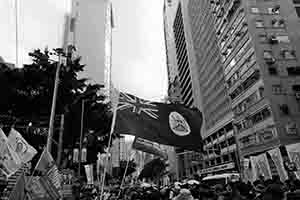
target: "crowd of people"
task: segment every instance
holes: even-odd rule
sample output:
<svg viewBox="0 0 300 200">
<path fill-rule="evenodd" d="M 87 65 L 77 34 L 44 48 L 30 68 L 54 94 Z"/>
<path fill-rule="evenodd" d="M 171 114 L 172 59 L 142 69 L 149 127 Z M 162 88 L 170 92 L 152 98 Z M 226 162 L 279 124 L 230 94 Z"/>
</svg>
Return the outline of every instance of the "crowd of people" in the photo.
<svg viewBox="0 0 300 200">
<path fill-rule="evenodd" d="M 252 183 L 245 183 L 240 181 L 230 182 L 225 185 L 218 184 L 216 185 L 209 185 L 204 182 L 199 181 L 191 181 L 175 182 L 167 186 L 158 186 L 154 184 L 144 183 L 138 183 L 125 186 L 120 190 L 119 184 L 106 188 L 103 195 L 103 200 L 300 200 L 300 180 L 288 180 L 282 183 L 278 177 L 274 177 L 273 179 L 266 180 L 260 179 Z M 97 190 L 94 189 L 90 191 L 94 194 L 94 198 L 97 199 Z"/>
</svg>

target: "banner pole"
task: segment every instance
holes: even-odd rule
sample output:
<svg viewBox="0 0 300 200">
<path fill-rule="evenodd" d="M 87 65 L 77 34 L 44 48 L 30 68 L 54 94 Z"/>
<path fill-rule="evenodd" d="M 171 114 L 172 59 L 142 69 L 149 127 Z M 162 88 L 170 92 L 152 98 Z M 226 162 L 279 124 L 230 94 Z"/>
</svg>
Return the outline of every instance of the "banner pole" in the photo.
<svg viewBox="0 0 300 200">
<path fill-rule="evenodd" d="M 60 70 L 62 63 L 62 54 L 60 51 L 58 54 L 59 62 L 57 63 L 56 74 L 55 73 L 54 87 L 52 101 L 51 111 L 49 125 L 49 130 L 47 140 L 47 149 L 50 154 L 51 154 L 52 146 L 52 140 L 54 129 L 55 114 L 56 106 L 57 96 L 59 84 L 59 78 Z"/>
<path fill-rule="evenodd" d="M 15 45 L 16 51 L 15 49 L 16 63 L 16 68 L 20 67 L 19 66 L 19 24 L 18 13 L 19 15 L 18 10 L 18 0 L 15 0 Z"/>
<path fill-rule="evenodd" d="M 110 144 L 112 139 L 112 135 L 114 131 L 115 124 L 117 111 L 117 105 L 115 105 L 113 112 L 113 117 L 111 127 L 109 138 L 108 145 L 108 151 L 106 152 L 110 153 Z M 106 172 L 107 170 L 108 160 L 108 156 L 106 156 L 106 158 L 104 166 L 104 170 L 103 174 L 104 173 L 102 177 L 102 183 L 100 196 L 100 200 L 102 200 L 103 196 L 104 187 L 105 183 Z"/>
<path fill-rule="evenodd" d="M 128 169 L 129 163 L 131 159 L 131 154 L 127 161 L 124 173 L 122 179 L 119 192 L 117 198 L 118 200 L 120 196 L 121 194 L 122 188 L 125 181 L 126 175 Z"/>
<path fill-rule="evenodd" d="M 83 128 L 84 124 L 84 119 L 85 101 L 83 98 L 81 105 L 81 114 L 80 129 L 80 134 L 79 149 L 79 158 L 78 173 L 79 178 L 81 175 L 81 166 L 82 150 L 82 144 L 83 136 L 84 126 Z"/>
</svg>

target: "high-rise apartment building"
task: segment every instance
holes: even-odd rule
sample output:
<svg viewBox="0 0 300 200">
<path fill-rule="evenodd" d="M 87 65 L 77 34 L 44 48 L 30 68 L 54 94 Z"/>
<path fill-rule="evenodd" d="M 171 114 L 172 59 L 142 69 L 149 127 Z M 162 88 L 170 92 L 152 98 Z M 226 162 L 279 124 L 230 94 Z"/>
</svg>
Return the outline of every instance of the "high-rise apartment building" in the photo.
<svg viewBox="0 0 300 200">
<path fill-rule="evenodd" d="M 201 173 L 213 173 L 224 170 L 236 169 L 237 154 L 241 158 L 248 157 L 287 144 L 299 142 L 300 136 L 299 128 L 300 96 L 300 70 L 299 66 L 300 52 L 300 22 L 299 18 L 300 2 L 295 0 L 276 0 L 272 1 L 264 0 L 190 0 L 184 1 L 176 0 L 167 2 L 165 6 L 184 13 L 184 34 L 193 44 L 189 52 L 193 52 L 195 62 L 188 67 L 197 69 L 196 75 L 192 72 L 191 76 L 197 77 L 200 85 L 193 85 L 193 89 L 200 91 L 200 102 L 205 120 L 205 129 L 202 133 L 207 151 L 216 145 L 221 146 L 221 156 L 209 152 L 203 157 L 204 163 Z M 171 12 L 164 12 L 171 20 L 175 18 Z M 180 69 L 175 65 L 170 65 L 169 61 L 168 68 Z M 174 30 L 168 27 L 169 38 Z M 169 45 L 167 54 L 170 55 L 170 49 L 177 49 Z M 175 59 L 169 56 L 167 60 Z M 176 58 L 180 63 L 181 57 Z M 176 35 L 173 40 L 176 44 Z M 167 45 L 171 43 L 166 39 Z"/>
<path fill-rule="evenodd" d="M 206 11 L 199 10 L 207 5 L 210 1 L 176 0 L 165 2 L 164 11 L 164 19 L 168 69 L 169 75 L 169 96 L 173 99 L 179 96 L 178 100 L 188 106 L 197 106 L 202 112 L 204 116 L 204 122 L 201 134 L 205 142 L 205 153 L 203 156 L 206 162 L 192 162 L 199 161 L 199 154 L 178 151 L 178 166 L 182 168 L 180 176 L 189 176 L 196 173 L 204 173 L 204 168 L 208 173 L 210 168 L 224 164 L 220 169 L 224 170 L 235 170 L 235 166 L 233 162 L 236 156 L 232 120 L 232 115 L 230 104 L 230 100 L 226 92 L 224 75 L 216 36 L 212 19 L 213 15 Z M 222 144 L 222 155 L 216 155 L 213 150 L 217 144 Z"/>
<path fill-rule="evenodd" d="M 291 0 L 261 1 L 250 1 L 241 0 L 227 2 L 215 1 L 212 5 L 211 10 L 216 17 L 215 22 L 215 28 L 217 33 L 218 41 L 221 51 L 225 77 L 234 113 L 234 123 L 241 157 L 246 157 L 257 154 L 282 145 L 298 142 L 300 138 L 299 127 L 299 93 L 300 79 L 299 75 L 300 43 L 300 22 L 297 13 L 297 1 Z"/>
<path fill-rule="evenodd" d="M 92 82 L 104 85 L 109 88 L 110 79 L 111 75 L 110 75 L 112 51 L 112 29 L 114 25 L 113 18 L 112 5 L 110 0 L 72 0 L 72 8 L 71 15 L 68 19 L 66 24 L 68 25 L 65 31 L 65 45 L 73 45 L 76 49 L 76 54 L 82 57 L 81 62 L 86 65 L 85 71 L 82 72 L 82 76 L 90 78 Z"/>
</svg>

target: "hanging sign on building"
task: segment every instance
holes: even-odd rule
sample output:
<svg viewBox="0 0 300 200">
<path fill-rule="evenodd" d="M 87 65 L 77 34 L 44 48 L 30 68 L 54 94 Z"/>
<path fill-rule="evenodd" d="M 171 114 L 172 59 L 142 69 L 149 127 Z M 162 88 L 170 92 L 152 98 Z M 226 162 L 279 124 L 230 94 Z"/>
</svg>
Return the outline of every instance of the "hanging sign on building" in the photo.
<svg viewBox="0 0 300 200">
<path fill-rule="evenodd" d="M 205 174 L 219 171 L 233 169 L 235 168 L 235 164 L 233 162 L 231 163 L 225 164 L 216 166 L 209 168 L 200 170 L 200 174 Z"/>
</svg>

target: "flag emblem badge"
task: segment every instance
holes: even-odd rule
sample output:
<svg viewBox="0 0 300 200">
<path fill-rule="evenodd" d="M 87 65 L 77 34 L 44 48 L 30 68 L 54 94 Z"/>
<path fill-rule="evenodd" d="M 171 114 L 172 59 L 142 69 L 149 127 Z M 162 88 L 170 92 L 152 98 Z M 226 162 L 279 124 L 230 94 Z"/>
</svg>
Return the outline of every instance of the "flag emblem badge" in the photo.
<svg viewBox="0 0 300 200">
<path fill-rule="evenodd" d="M 177 112 L 171 112 L 169 116 L 169 123 L 170 127 L 173 132 L 174 133 L 179 136 L 186 136 L 190 134 L 191 132 L 190 126 L 189 125 L 183 116 Z"/>
</svg>

